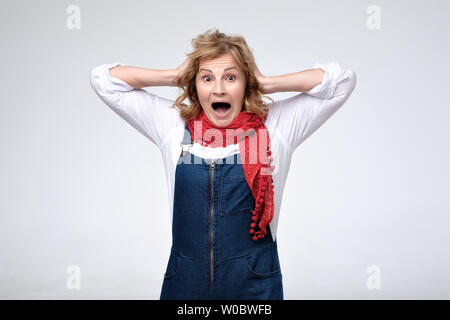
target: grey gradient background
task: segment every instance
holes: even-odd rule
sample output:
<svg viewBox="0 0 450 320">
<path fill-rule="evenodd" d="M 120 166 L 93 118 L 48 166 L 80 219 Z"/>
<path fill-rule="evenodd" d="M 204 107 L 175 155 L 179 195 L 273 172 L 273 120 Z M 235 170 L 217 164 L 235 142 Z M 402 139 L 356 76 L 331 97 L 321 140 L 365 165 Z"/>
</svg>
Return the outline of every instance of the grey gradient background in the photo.
<svg viewBox="0 0 450 320">
<path fill-rule="evenodd" d="M 191 39 L 214 26 L 226 33 L 243 35 L 254 52 L 260 71 L 266 75 L 277 75 L 305 70 L 316 62 L 334 61 L 354 70 L 357 76 L 356 88 L 345 105 L 295 151 L 284 193 L 277 236 L 286 299 L 450 299 L 449 172 L 449 41 L 449 1 L 191 1 L 30 1 L 2 1 L 0 15 L 2 46 L 0 63 L 1 67 L 0 250 L 0 299 L 158 299 L 171 245 L 171 229 L 165 177 L 159 149 L 106 106 L 95 94 L 89 84 L 90 70 L 99 64 L 115 62 L 156 69 L 177 68 L 191 49 Z M 81 290 L 69 290 L 66 285 L 70 264 L 81 267 Z M 81 13 L 81 30 L 69 30 L 66 24 L 71 14 L 65 11 L 72 4 L 79 6 Z M 373 31 L 367 27 L 369 5 L 378 5 L 381 11 L 381 28 Z M 379 266 L 381 289 L 369 289 L 366 284 L 371 275 L 366 270 L 373 265 Z M 173 99 L 179 94 L 178 88 L 152 87 L 147 91 Z M 285 92 L 270 95 L 276 100 L 297 94 Z"/>
</svg>

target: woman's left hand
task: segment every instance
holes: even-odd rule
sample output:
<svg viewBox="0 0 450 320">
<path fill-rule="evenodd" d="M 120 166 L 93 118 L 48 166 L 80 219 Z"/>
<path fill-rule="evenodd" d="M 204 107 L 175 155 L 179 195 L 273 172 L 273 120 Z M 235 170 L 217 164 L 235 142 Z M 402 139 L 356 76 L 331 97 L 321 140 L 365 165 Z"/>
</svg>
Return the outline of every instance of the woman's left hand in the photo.
<svg viewBox="0 0 450 320">
<path fill-rule="evenodd" d="M 255 62 L 253 66 L 253 71 L 258 81 L 258 82 L 264 93 L 266 93 L 265 82 L 266 77 L 261 73 Z"/>
</svg>

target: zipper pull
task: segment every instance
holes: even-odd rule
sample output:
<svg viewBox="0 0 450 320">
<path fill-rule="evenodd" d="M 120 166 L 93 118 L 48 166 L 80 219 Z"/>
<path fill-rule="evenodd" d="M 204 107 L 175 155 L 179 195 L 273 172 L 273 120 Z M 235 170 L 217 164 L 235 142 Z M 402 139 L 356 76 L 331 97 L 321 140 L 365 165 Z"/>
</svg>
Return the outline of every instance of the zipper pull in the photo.
<svg viewBox="0 0 450 320">
<path fill-rule="evenodd" d="M 215 165 L 215 163 L 213 159 L 211 162 L 211 168 L 214 169 Z"/>
</svg>

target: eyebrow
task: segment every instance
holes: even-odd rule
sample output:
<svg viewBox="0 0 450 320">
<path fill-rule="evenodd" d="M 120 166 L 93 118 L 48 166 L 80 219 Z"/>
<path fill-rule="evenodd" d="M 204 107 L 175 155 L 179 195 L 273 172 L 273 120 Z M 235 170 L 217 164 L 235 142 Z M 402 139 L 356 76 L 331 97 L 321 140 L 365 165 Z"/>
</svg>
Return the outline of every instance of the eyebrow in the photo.
<svg viewBox="0 0 450 320">
<path fill-rule="evenodd" d="M 233 67 L 229 67 L 223 70 L 226 71 L 230 69 L 234 69 L 232 68 L 237 69 L 234 65 Z M 211 70 L 202 68 L 199 70 L 199 72 L 203 70 L 208 71 L 212 73 L 213 73 Z"/>
</svg>

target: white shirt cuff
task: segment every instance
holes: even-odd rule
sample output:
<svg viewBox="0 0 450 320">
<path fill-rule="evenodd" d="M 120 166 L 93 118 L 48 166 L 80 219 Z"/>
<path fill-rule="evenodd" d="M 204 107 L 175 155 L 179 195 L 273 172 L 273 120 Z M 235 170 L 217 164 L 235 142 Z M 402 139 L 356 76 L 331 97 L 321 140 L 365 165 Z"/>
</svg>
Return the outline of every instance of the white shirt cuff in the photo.
<svg viewBox="0 0 450 320">
<path fill-rule="evenodd" d="M 317 62 L 310 68 L 318 68 L 322 69 L 325 73 L 322 82 L 311 89 L 305 92 L 306 93 L 313 96 L 324 99 L 328 99 L 332 98 L 336 89 L 338 83 L 350 77 L 349 71 L 346 69 L 341 67 L 338 63 L 333 62 L 329 62 L 323 63 Z"/>
<path fill-rule="evenodd" d="M 114 62 L 114 63 L 105 64 L 104 66 L 105 66 L 104 70 L 106 78 L 107 79 L 109 80 L 110 90 L 115 91 L 113 90 L 120 91 L 130 91 L 134 89 L 134 88 L 122 80 L 118 78 L 111 76 L 109 70 L 111 68 L 119 65 L 123 65 L 124 64 L 118 62 Z"/>
</svg>

